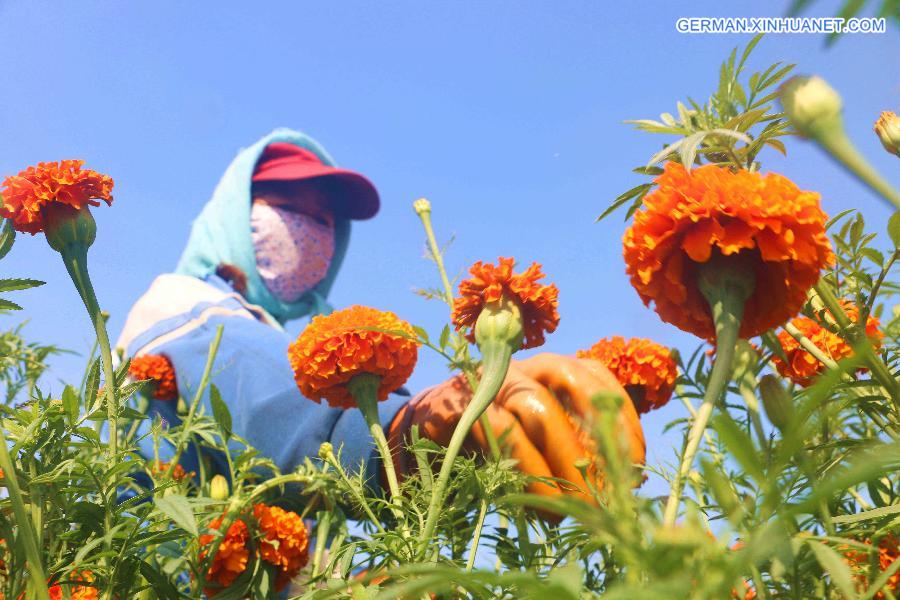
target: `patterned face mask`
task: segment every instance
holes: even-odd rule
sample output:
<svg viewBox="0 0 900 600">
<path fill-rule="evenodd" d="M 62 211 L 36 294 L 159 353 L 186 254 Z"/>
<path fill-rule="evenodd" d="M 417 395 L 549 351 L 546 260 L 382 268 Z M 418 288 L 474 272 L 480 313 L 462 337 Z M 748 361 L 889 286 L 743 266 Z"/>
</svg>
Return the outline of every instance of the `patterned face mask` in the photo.
<svg viewBox="0 0 900 600">
<path fill-rule="evenodd" d="M 258 272 L 267 288 L 280 301 L 288 303 L 294 302 L 324 279 L 328 271 L 334 252 L 334 223 L 323 223 L 311 216 L 260 202 L 254 202 L 251 209 L 251 238 L 254 246 Z"/>
</svg>

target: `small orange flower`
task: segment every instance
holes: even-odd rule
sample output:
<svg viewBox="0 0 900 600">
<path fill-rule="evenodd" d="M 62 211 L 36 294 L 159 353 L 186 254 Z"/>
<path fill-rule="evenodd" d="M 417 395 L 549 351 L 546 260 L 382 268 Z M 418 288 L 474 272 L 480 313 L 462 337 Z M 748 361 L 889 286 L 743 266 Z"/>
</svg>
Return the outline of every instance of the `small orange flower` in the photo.
<svg viewBox="0 0 900 600">
<path fill-rule="evenodd" d="M 171 476 L 174 481 L 180 483 L 189 478 L 191 478 L 196 474 L 193 472 L 186 472 L 184 468 L 179 464 L 176 464 L 172 470 Z M 168 461 L 157 461 L 153 468 L 153 473 L 158 476 L 164 475 L 169 468 L 170 464 Z"/>
<path fill-rule="evenodd" d="M 216 583 L 220 587 L 203 589 L 207 596 L 212 597 L 222 589 L 230 586 L 234 581 L 247 567 L 249 556 L 248 544 L 249 536 L 247 525 L 241 519 L 236 519 L 229 528 L 228 532 L 223 539 L 207 573 L 207 580 Z M 215 534 L 202 534 L 199 539 L 201 548 L 210 544 L 215 538 Z M 222 518 L 220 517 L 210 523 L 210 529 L 219 529 L 222 523 Z M 206 555 L 206 549 L 200 551 L 200 560 L 204 559 Z"/>
<path fill-rule="evenodd" d="M 99 206 L 98 198 L 111 205 L 113 198 L 111 194 L 114 183 L 110 177 L 95 171 L 82 169 L 83 160 L 64 160 L 56 162 L 42 162 L 4 180 L 2 193 L 3 201 L 0 207 L 0 216 L 11 219 L 15 230 L 35 234 L 43 231 L 44 225 L 42 208 L 57 202 L 79 210 L 87 205 Z"/>
<path fill-rule="evenodd" d="M 644 208 L 636 213 L 633 224 L 626 230 L 623 240 L 626 271 L 646 306 L 653 302 L 661 319 L 707 340 L 715 335 L 710 307 L 695 282 L 698 266 L 709 261 L 714 254 L 747 256 L 755 274 L 755 289 L 746 302 L 740 333 L 743 338 L 753 337 L 783 323 L 796 314 L 804 304 L 807 290 L 818 280 L 820 270 L 833 262 L 833 254 L 825 230 L 826 216 L 820 207 L 818 194 L 801 190 L 787 178 L 773 173 L 765 175 L 743 170 L 735 172 L 711 164 L 687 172 L 680 163 L 668 162 L 656 182 L 659 187 L 644 199 Z"/>
<path fill-rule="evenodd" d="M 259 545 L 259 553 L 263 560 L 278 567 L 275 585 L 276 592 L 283 590 L 297 574 L 308 563 L 308 534 L 306 526 L 298 514 L 273 506 L 268 506 L 261 503 L 254 506 L 254 515 L 258 522 L 260 530 L 263 535 Z"/>
<path fill-rule="evenodd" d="M 663 406 L 670 400 L 674 388 L 677 375 L 677 367 L 669 349 L 648 339 L 640 338 L 631 338 L 627 340 L 620 336 L 601 339 L 588 350 L 581 350 L 576 353 L 579 358 L 589 358 L 600 361 L 611 371 L 626 390 L 633 401 L 638 412 L 645 413 Z"/>
<path fill-rule="evenodd" d="M 788 360 L 787 364 L 776 354 L 772 359 L 778 372 L 801 386 L 806 387 L 812 384 L 816 376 L 824 370 L 825 366 L 801 347 L 799 343 L 786 331 L 780 331 L 778 338 Z M 801 316 L 792 320 L 791 324 L 795 327 L 816 346 L 836 361 L 853 355 L 852 347 L 840 337 L 807 317 Z M 876 317 L 869 316 L 865 327 L 867 336 L 879 345 L 882 335 L 878 328 L 880 323 Z M 858 307 L 846 301 L 843 305 L 849 319 L 855 323 L 859 318 Z"/>
<path fill-rule="evenodd" d="M 72 586 L 67 584 L 71 600 L 95 600 L 99 597 L 97 588 L 89 585 L 79 586 L 81 585 Z M 74 572 L 70 575 L 69 580 L 90 584 L 94 581 L 93 574 L 89 571 L 85 571 L 79 574 Z M 57 583 L 48 588 L 50 600 L 61 600 L 65 597 L 63 593 L 62 585 Z"/>
<path fill-rule="evenodd" d="M 892 534 L 888 534 L 880 540 L 878 547 L 878 568 L 881 573 L 896 561 L 900 559 L 900 538 Z M 866 573 L 869 569 L 871 564 L 870 553 L 851 551 L 846 553 L 846 558 L 853 571 L 858 574 L 857 579 L 860 583 L 862 588 L 865 589 L 867 579 L 876 579 L 877 575 L 867 578 Z M 890 590 L 896 596 L 900 589 L 900 571 L 896 571 L 888 580 L 883 589 Z M 880 590 L 874 595 L 874 600 L 885 600 L 886 595 Z"/>
<path fill-rule="evenodd" d="M 468 327 L 467 339 L 475 343 L 474 326 L 485 305 L 500 301 L 504 295 L 518 304 L 521 311 L 525 334 L 525 338 L 522 349 L 537 347 L 544 343 L 544 332 L 552 333 L 557 328 L 559 320 L 558 307 L 558 289 L 554 284 L 544 285 L 537 282 L 545 276 L 541 269 L 541 265 L 535 262 L 521 274 L 513 274 L 514 259 L 500 257 L 497 265 L 477 261 L 470 269 L 471 278 L 461 281 L 459 285 L 459 296 L 453 302 L 452 320 L 457 330 Z"/>
<path fill-rule="evenodd" d="M 417 359 L 417 345 L 414 330 L 410 324 L 398 318 L 394 313 L 363 306 L 353 306 L 335 313 L 315 317 L 289 348 L 288 354 L 298 387 L 304 396 L 317 402 L 325 399 L 332 407 L 349 408 L 357 406 L 346 385 L 355 376 L 364 373 L 374 374 L 381 378 L 376 398 L 381 401 L 405 383 L 414 369 Z"/>
<path fill-rule="evenodd" d="M 129 368 L 129 376 L 136 381 L 145 380 L 151 380 L 153 387 L 153 397 L 162 400 L 175 400 L 178 396 L 178 391 L 174 367 L 168 357 L 161 355 L 146 354 L 132 359 Z"/>
</svg>

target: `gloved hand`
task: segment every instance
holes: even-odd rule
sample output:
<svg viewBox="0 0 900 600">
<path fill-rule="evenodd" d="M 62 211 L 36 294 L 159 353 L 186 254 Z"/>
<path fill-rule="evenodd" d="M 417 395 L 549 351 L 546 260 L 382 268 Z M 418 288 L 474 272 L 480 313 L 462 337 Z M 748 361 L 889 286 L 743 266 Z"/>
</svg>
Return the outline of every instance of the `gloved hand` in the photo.
<svg viewBox="0 0 900 600">
<path fill-rule="evenodd" d="M 490 425 L 505 455 L 518 460 L 518 468 L 526 474 L 543 477 L 558 477 L 574 483 L 579 489 L 538 482 L 531 483 L 527 491 L 549 496 L 568 494 L 587 499 L 585 480 L 574 464 L 580 458 L 597 458 L 594 443 L 579 424 L 589 421 L 595 411 L 590 398 L 600 392 L 619 394 L 624 401 L 620 414 L 620 430 L 628 440 L 632 462 L 643 463 L 645 455 L 645 444 L 637 413 L 626 392 L 607 369 L 597 361 L 547 353 L 543 353 L 521 361 L 512 361 L 508 374 L 495 400 L 486 411 Z M 415 468 L 415 461 L 405 449 L 412 425 L 417 425 L 421 436 L 446 446 L 463 410 L 470 400 L 471 392 L 463 375 L 458 375 L 417 395 L 396 415 L 388 429 L 388 441 L 394 452 L 395 468 L 401 477 Z M 479 419 L 466 442 L 467 449 L 488 452 L 489 447 Z"/>
</svg>

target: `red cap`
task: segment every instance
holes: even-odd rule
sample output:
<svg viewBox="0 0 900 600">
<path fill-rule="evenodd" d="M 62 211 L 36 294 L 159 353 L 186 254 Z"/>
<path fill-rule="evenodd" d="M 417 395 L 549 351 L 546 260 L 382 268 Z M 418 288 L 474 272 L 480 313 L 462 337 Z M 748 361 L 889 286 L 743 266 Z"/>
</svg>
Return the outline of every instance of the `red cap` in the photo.
<svg viewBox="0 0 900 600">
<path fill-rule="evenodd" d="M 267 146 L 258 161 L 252 178 L 252 182 L 273 181 L 290 181 L 314 179 L 324 179 L 333 184 L 329 191 L 333 193 L 333 209 L 337 215 L 347 218 L 360 220 L 370 218 L 378 212 L 380 204 L 378 192 L 372 183 L 365 177 L 355 172 L 326 165 L 321 160 L 315 153 L 290 143 L 278 142 Z"/>
</svg>

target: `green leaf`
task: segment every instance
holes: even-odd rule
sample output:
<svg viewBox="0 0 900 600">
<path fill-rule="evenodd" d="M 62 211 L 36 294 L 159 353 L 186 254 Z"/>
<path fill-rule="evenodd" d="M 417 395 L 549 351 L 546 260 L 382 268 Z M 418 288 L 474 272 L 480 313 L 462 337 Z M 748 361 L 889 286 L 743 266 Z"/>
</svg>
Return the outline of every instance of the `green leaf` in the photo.
<svg viewBox="0 0 900 600">
<path fill-rule="evenodd" d="M 0 279 L 0 292 L 4 292 L 28 289 L 40 286 L 45 284 L 45 282 L 37 280 L 22 278 L 16 278 L 12 279 Z"/>
<path fill-rule="evenodd" d="M 198 529 L 195 517 L 190 505 L 186 497 L 181 495 L 170 495 L 155 499 L 155 503 L 158 509 L 170 518 L 177 525 L 195 537 L 199 535 Z"/>
<path fill-rule="evenodd" d="M 15 238 L 16 233 L 12 226 L 12 222 L 8 219 L 4 219 L 4 224 L 2 230 L 0 230 L 0 259 L 2 259 L 12 248 Z M 2 205 L 2 196 L 0 196 L 0 205 Z"/>
<path fill-rule="evenodd" d="M 888 224 L 888 233 L 895 247 L 900 247 L 900 211 L 896 211 L 890 218 Z"/>
<path fill-rule="evenodd" d="M 23 310 L 22 307 L 17 304 L 7 300 L 0 298 L 0 311 L 5 310 Z"/>
<path fill-rule="evenodd" d="M 223 434 L 226 441 L 232 436 L 232 416 L 217 387 L 213 383 L 210 386 L 210 401 L 212 406 L 213 414 L 215 420 Z"/>
<path fill-rule="evenodd" d="M 817 560 L 822 567 L 830 576 L 832 581 L 845 597 L 849 599 L 854 599 L 858 598 L 854 587 L 851 573 L 847 564 L 841 556 L 830 547 L 820 542 L 813 540 L 809 540 L 808 545 L 813 552 Z"/>
<path fill-rule="evenodd" d="M 80 399 L 78 394 L 72 386 L 66 384 L 62 396 L 62 404 L 67 417 L 67 421 L 70 426 L 74 425 L 79 413 L 79 407 Z"/>
<path fill-rule="evenodd" d="M 446 348 L 450 335 L 450 328 L 448 324 L 445 325 L 441 332 L 439 342 L 439 347 L 442 349 Z"/>
<path fill-rule="evenodd" d="M 152 587 L 154 593 L 164 600 L 180 599 L 181 595 L 168 578 L 161 574 L 152 565 L 142 561 L 139 564 L 139 569 L 142 575 Z"/>
<path fill-rule="evenodd" d="M 890 505 L 865 511 L 852 515 L 841 515 L 833 517 L 833 522 L 842 524 L 855 523 L 867 520 L 881 518 L 900 513 L 900 505 Z"/>
<path fill-rule="evenodd" d="M 644 183 L 646 184 L 641 184 L 625 192 L 615 199 L 611 205 L 595 220 L 599 222 L 633 198 L 637 197 L 639 198 L 646 194 L 655 185 L 651 183 Z"/>
</svg>

